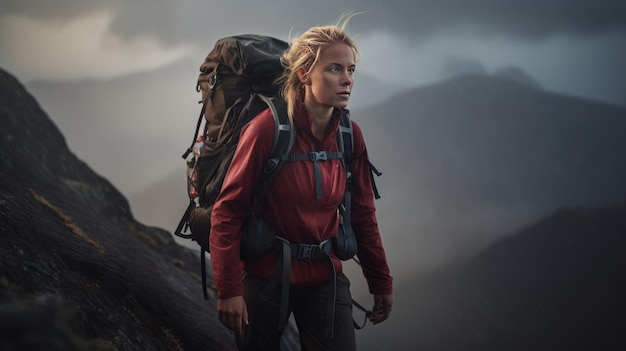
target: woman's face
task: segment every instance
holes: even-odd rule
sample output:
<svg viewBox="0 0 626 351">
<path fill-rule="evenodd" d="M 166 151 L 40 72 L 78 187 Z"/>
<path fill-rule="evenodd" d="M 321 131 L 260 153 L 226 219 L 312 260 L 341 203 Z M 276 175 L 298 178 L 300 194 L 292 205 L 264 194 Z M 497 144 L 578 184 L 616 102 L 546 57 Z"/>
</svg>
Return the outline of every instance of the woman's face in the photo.
<svg viewBox="0 0 626 351">
<path fill-rule="evenodd" d="M 305 85 L 305 99 L 313 103 L 326 107 L 346 108 L 353 85 L 353 75 L 355 68 L 355 58 L 354 53 L 349 45 L 341 44 L 334 44 L 325 48 L 321 51 L 319 59 L 311 71 L 307 74 L 302 75 L 301 79 Z"/>
</svg>

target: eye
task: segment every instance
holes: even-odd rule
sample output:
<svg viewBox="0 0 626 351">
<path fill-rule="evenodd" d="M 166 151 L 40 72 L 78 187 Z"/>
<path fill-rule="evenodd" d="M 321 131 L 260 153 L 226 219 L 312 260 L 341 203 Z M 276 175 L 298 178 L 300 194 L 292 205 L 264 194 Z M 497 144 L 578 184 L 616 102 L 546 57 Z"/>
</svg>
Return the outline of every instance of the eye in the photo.
<svg viewBox="0 0 626 351">
<path fill-rule="evenodd" d="M 348 69 L 348 73 L 352 75 L 352 73 L 353 75 L 356 69 L 357 68 L 353 66 Z"/>
<path fill-rule="evenodd" d="M 330 72 L 337 73 L 341 70 L 340 69 L 338 66 L 330 66 L 329 69 Z"/>
</svg>

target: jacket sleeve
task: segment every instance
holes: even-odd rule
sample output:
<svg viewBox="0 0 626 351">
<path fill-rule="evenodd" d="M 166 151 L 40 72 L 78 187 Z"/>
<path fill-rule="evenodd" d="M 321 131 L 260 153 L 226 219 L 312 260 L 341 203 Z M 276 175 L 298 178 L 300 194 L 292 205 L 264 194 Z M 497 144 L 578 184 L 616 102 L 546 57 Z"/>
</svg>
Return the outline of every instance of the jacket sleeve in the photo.
<svg viewBox="0 0 626 351">
<path fill-rule="evenodd" d="M 229 168 L 226 174 L 222 188 L 211 213 L 211 229 L 209 241 L 213 274 L 219 298 L 225 298 L 243 295 L 242 275 L 240 255 L 240 243 L 241 235 L 240 231 L 248 215 L 251 202 L 265 162 L 270 152 L 274 130 L 273 117 L 269 109 L 262 112 L 242 129 L 240 139 Z"/>
<path fill-rule="evenodd" d="M 368 284 L 371 294 L 392 294 L 392 281 L 377 222 L 373 190 L 370 178 L 370 170 L 368 162 L 368 155 L 362 132 L 359 126 L 353 121 L 354 156 L 350 168 L 352 176 L 349 186 L 352 197 L 352 219 L 351 224 L 357 240 L 358 250 L 358 256 L 362 266 L 363 272 Z"/>
</svg>

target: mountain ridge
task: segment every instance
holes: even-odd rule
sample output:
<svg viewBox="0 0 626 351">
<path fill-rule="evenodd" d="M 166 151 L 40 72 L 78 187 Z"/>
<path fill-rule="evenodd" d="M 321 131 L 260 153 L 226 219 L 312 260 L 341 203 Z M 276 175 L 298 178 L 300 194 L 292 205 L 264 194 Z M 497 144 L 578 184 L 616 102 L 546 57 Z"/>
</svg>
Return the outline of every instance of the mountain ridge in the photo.
<svg viewBox="0 0 626 351">
<path fill-rule="evenodd" d="M 626 206 L 611 206 L 600 208 L 572 208 L 560 210 L 493 244 L 471 259 L 449 264 L 395 288 L 395 305 L 403 306 L 382 329 L 363 334 L 360 341 L 367 350 L 416 349 L 441 350 L 562 350 L 587 350 L 591 349 L 620 350 L 626 339 L 620 331 L 626 324 L 620 316 L 626 311 L 626 304 L 621 297 L 626 291 L 626 287 L 621 281 L 626 263 L 622 253 L 626 246 Z M 387 338 L 388 333 L 403 325 L 410 325 L 414 328 L 411 333 L 401 333 Z"/>
<path fill-rule="evenodd" d="M 484 247 L 495 237 L 501 237 L 564 207 L 599 206 L 624 203 L 626 192 L 626 142 L 622 136 L 626 133 L 626 108 L 537 90 L 507 80 L 481 75 L 468 75 L 426 87 L 414 89 L 387 101 L 385 105 L 350 112 L 364 132 L 370 159 L 383 174 L 377 181 L 382 196 L 377 205 L 382 232 L 395 250 L 392 260 L 410 267 L 409 257 L 413 258 L 413 266 L 421 267 L 438 252 L 450 258 Z"/>
</svg>

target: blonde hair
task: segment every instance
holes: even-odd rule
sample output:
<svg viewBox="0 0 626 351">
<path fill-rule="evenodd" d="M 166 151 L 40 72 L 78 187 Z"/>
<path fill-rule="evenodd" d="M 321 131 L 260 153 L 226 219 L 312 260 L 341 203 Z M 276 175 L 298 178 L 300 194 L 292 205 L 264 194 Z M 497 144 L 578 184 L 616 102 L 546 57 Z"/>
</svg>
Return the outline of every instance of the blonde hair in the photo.
<svg viewBox="0 0 626 351">
<path fill-rule="evenodd" d="M 281 96 L 287 103 L 289 116 L 293 118 L 295 107 L 297 101 L 303 99 L 304 93 L 303 86 L 298 76 L 298 70 L 305 67 L 307 74 L 311 71 L 319 59 L 322 50 L 327 47 L 336 44 L 347 44 L 353 51 L 357 61 L 359 56 L 359 51 L 354 41 L 347 33 L 346 29 L 350 18 L 356 14 L 349 13 L 341 16 L 335 25 L 312 27 L 291 42 L 290 47 L 281 57 L 281 61 L 285 69 L 280 81 L 282 85 L 281 92 Z"/>
</svg>

